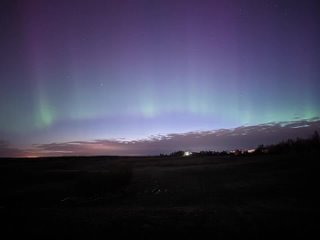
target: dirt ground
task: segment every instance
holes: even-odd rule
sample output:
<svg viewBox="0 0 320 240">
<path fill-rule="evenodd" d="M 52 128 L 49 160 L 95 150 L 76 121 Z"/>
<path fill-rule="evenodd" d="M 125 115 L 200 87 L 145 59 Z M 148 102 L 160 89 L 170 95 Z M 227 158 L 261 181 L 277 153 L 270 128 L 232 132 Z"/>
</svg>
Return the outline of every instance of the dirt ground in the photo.
<svg viewBox="0 0 320 240">
<path fill-rule="evenodd" d="M 242 237 L 249 239 L 269 239 L 273 237 L 294 238 L 304 238 L 318 233 L 319 223 L 319 165 L 316 153 L 298 154 L 236 156 L 168 157 L 92 157 L 37 159 L 0 159 L 1 188 L 0 205 L 0 217 L 3 236 L 7 235 L 9 240 L 15 237 L 31 237 L 35 239 L 98 239 L 126 237 L 137 237 L 141 239 L 162 239 L 166 237 L 179 237 L 193 239 L 232 239 Z"/>
</svg>

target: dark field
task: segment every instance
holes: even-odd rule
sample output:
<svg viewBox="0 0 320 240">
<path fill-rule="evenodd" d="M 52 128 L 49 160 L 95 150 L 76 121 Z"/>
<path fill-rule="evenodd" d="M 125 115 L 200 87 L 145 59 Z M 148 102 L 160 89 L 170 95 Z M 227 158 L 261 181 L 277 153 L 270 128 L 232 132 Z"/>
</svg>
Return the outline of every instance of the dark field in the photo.
<svg viewBox="0 0 320 240">
<path fill-rule="evenodd" d="M 76 158 L 26 159 L 0 159 L 1 187 L 0 203 L 1 235 L 10 237 L 31 237 L 35 239 L 83 239 L 133 237 L 140 239 L 161 239 L 165 237 L 221 239 L 235 239 L 240 237 L 250 239 L 268 239 L 276 237 L 288 238 L 307 238 L 313 234 L 318 234 L 320 213 L 318 192 L 320 181 L 318 153 L 310 153 L 273 155 L 190 157 L 185 158 L 163 157 L 98 157 Z"/>
</svg>

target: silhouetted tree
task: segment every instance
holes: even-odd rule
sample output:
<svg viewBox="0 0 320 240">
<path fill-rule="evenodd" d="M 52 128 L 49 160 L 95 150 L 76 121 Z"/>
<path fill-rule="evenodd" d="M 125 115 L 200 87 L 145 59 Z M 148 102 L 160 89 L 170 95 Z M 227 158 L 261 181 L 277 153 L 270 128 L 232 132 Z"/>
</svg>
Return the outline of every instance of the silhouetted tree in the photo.
<svg viewBox="0 0 320 240">
<path fill-rule="evenodd" d="M 177 151 L 172 153 L 171 152 L 170 156 L 179 157 L 180 157 L 184 156 L 184 151 Z"/>
</svg>

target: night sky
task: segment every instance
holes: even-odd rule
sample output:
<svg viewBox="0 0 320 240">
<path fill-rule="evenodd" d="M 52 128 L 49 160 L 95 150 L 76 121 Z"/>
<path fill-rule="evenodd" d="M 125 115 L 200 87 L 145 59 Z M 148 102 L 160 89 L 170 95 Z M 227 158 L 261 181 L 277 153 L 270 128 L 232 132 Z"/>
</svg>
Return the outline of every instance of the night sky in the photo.
<svg viewBox="0 0 320 240">
<path fill-rule="evenodd" d="M 95 1 L 23 0 L 19 1 L 9 0 L 0 2 L 0 156 L 98 155 L 109 154 L 140 155 L 166 153 L 176 150 L 217 150 L 254 147 L 262 143 L 271 143 L 290 137 L 311 135 L 314 130 L 320 129 L 320 20 L 320 9 L 318 1 L 244 0 L 217 1 L 183 0 L 107 0 Z"/>
</svg>

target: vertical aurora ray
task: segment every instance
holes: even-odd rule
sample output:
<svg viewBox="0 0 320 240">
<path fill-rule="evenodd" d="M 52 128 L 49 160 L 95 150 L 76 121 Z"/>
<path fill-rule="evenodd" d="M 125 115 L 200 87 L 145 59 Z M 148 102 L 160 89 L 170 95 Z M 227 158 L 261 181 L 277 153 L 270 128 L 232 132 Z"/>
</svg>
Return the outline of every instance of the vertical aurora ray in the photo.
<svg viewBox="0 0 320 240">
<path fill-rule="evenodd" d="M 28 47 L 28 56 L 30 64 L 30 73 L 34 88 L 33 87 L 34 103 L 33 116 L 34 120 L 31 128 L 44 128 L 48 127 L 53 123 L 55 119 L 55 115 L 53 110 L 53 106 L 51 105 L 49 96 L 47 92 L 49 90 L 46 85 L 46 81 L 49 79 L 48 75 L 48 66 L 44 62 L 50 58 L 46 49 L 45 44 L 41 44 L 41 37 L 37 35 L 39 34 L 38 31 L 32 21 L 29 23 L 27 20 L 26 28 L 24 29 L 26 42 Z"/>
<path fill-rule="evenodd" d="M 38 106 L 36 107 L 35 118 L 35 124 L 37 128 L 43 128 L 48 127 L 55 122 L 55 112 L 52 105 L 50 103 L 45 95 L 45 93 L 40 91 L 39 91 L 37 96 L 37 100 Z"/>
</svg>

